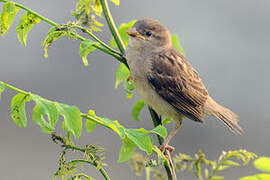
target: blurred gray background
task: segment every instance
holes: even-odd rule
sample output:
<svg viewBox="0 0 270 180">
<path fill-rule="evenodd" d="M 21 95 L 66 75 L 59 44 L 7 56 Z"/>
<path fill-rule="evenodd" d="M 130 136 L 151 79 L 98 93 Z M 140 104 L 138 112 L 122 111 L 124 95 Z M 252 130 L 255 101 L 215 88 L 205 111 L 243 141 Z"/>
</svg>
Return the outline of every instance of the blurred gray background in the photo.
<svg viewBox="0 0 270 180">
<path fill-rule="evenodd" d="M 200 149 L 211 159 L 216 159 L 222 150 L 238 149 L 243 148 L 261 155 L 270 156 L 269 134 L 270 124 L 270 94 L 269 72 L 270 22 L 270 0 L 207 0 L 203 1 L 189 0 L 172 0 L 168 1 L 154 0 L 122 0 L 119 7 L 110 4 L 117 25 L 124 22 L 145 17 L 149 17 L 157 19 L 174 33 L 178 34 L 189 61 L 199 72 L 211 95 L 217 102 L 230 108 L 240 116 L 240 124 L 245 131 L 243 136 L 232 135 L 216 118 L 207 117 L 205 124 L 196 123 L 189 120 L 185 120 L 181 130 L 171 142 L 178 152 L 193 154 Z M 36 93 L 48 99 L 54 100 L 68 104 L 76 105 L 85 113 L 89 108 L 96 110 L 97 114 L 118 120 L 127 127 L 134 128 L 142 127 L 148 129 L 152 129 L 152 122 L 145 108 L 141 117 L 142 121 L 138 123 L 131 119 L 131 108 L 138 98 L 137 96 L 128 101 L 122 88 L 114 90 L 114 72 L 119 63 L 111 57 L 97 50 L 88 57 L 90 66 L 84 67 L 78 54 L 79 42 L 63 38 L 55 43 L 49 50 L 49 58 L 45 59 L 40 44 L 44 38 L 50 26 L 42 22 L 34 27 L 29 35 L 28 44 L 25 48 L 18 42 L 15 32 L 15 26 L 18 22 L 18 17 L 6 37 L 0 37 L 0 80 L 14 85 L 22 89 Z M 51 142 L 49 135 L 41 133 L 40 128 L 30 120 L 26 129 L 17 127 L 9 116 L 9 104 L 15 92 L 5 90 L 0 105 L 0 172 L 2 180 L 48 180 L 57 168 L 57 158 L 61 148 Z M 117 160 L 121 142 L 117 135 L 101 127 L 97 127 L 90 135 L 84 131 L 82 136 L 76 143 L 81 144 L 98 144 L 104 147 L 106 156 L 105 162 L 109 165 L 108 173 L 113 180 L 136 179 L 144 179 L 135 176 L 126 163 L 118 164 Z M 25 0 L 20 2 L 53 20 L 60 24 L 71 20 L 70 11 L 75 8 L 76 0 L 50 0 L 46 1 L 36 0 Z M 234 180 L 242 176 L 257 172 L 250 166 L 243 168 L 235 168 L 227 172 L 225 180 Z M 91 176 L 97 179 L 103 179 L 93 167 L 86 171 Z M 102 33 L 96 33 L 100 38 L 108 42 L 110 38 L 107 30 Z M 179 174 L 180 179 L 190 180 L 195 179 L 192 174 Z M 29 119 L 31 119 L 30 111 L 33 104 L 27 107 Z M 171 129 L 171 125 L 167 126 Z"/>
</svg>

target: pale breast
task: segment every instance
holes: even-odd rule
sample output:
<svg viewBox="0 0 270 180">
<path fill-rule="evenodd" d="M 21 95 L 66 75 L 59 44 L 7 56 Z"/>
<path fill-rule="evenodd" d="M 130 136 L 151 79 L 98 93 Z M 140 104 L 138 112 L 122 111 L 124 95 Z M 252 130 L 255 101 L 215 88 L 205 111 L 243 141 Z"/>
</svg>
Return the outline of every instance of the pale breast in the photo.
<svg viewBox="0 0 270 180">
<path fill-rule="evenodd" d="M 180 118 L 180 114 L 174 110 L 174 108 L 157 94 L 153 88 L 150 85 L 147 78 L 147 74 L 148 74 L 152 64 L 150 58 L 149 59 L 145 59 L 138 51 L 133 51 L 132 49 L 128 49 L 126 53 L 126 55 L 130 69 L 132 80 L 133 78 L 136 89 L 137 94 L 144 100 L 146 104 L 147 104 L 155 110 L 158 114 L 163 116 L 170 117 L 176 120 Z"/>
</svg>

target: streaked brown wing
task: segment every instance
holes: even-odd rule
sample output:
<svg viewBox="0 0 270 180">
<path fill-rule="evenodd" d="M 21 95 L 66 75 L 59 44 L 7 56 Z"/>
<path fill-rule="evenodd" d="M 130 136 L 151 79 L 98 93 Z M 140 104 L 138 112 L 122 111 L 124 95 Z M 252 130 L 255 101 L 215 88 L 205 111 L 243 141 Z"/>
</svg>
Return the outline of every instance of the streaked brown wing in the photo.
<svg viewBox="0 0 270 180">
<path fill-rule="evenodd" d="M 148 81 L 159 95 L 175 108 L 176 110 L 192 120 L 203 122 L 204 121 L 203 116 L 202 106 L 207 99 L 208 93 L 198 74 L 178 51 L 172 48 L 170 51 L 162 52 L 153 57 L 153 64 L 152 69 L 148 76 Z"/>
</svg>

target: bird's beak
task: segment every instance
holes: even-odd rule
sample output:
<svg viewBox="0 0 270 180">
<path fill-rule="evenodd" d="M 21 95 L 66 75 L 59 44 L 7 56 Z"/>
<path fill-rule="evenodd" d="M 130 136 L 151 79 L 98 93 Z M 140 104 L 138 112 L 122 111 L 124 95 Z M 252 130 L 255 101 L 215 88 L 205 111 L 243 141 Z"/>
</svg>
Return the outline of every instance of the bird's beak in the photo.
<svg viewBox="0 0 270 180">
<path fill-rule="evenodd" d="M 128 35 L 135 38 L 139 38 L 145 40 L 145 37 L 139 33 L 136 29 L 137 28 L 132 28 L 126 31 Z"/>
</svg>

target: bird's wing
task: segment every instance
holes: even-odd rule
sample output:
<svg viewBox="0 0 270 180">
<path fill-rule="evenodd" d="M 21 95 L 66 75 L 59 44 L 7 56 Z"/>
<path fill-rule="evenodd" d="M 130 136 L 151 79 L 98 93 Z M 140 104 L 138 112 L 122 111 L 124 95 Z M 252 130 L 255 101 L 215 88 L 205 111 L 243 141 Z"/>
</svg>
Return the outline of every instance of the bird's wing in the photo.
<svg viewBox="0 0 270 180">
<path fill-rule="evenodd" d="M 147 77 L 149 82 L 154 90 L 165 100 L 171 105 L 179 112 L 189 118 L 196 121 L 203 122 L 203 105 L 207 98 L 208 93 L 198 74 L 185 59 L 183 56 L 174 49 L 165 52 L 161 52 L 153 56 L 152 64 L 152 68 Z"/>
</svg>

